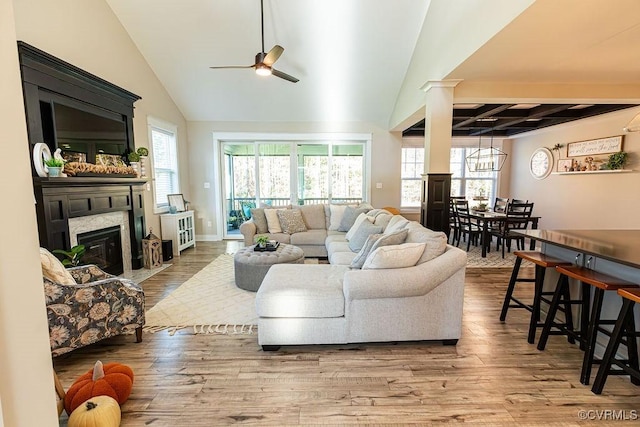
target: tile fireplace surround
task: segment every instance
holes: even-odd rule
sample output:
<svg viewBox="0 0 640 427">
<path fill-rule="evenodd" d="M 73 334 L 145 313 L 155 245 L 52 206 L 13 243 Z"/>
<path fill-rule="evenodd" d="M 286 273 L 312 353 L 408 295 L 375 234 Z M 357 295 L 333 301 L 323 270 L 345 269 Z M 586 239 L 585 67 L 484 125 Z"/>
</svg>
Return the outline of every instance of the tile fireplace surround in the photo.
<svg viewBox="0 0 640 427">
<path fill-rule="evenodd" d="M 73 248 L 77 243 L 77 238 L 78 234 L 104 229 L 109 227 L 120 226 L 120 232 L 123 262 L 124 274 L 131 273 L 132 269 L 131 256 L 131 243 L 128 237 L 130 232 L 127 212 L 120 211 L 102 214 L 73 218 L 69 218 L 69 227 L 70 243 Z"/>
</svg>

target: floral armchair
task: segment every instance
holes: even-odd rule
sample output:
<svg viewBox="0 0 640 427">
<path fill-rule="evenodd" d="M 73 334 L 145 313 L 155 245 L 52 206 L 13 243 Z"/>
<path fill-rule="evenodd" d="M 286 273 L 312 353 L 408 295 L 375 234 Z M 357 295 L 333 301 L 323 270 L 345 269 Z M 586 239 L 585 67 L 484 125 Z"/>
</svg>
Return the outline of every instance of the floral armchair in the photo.
<svg viewBox="0 0 640 427">
<path fill-rule="evenodd" d="M 49 327 L 50 343 L 53 356 L 57 356 L 112 336 L 135 331 L 137 343 L 142 341 L 142 327 L 145 321 L 145 300 L 142 288 L 130 280 L 119 278 L 104 272 L 95 265 L 88 265 L 66 269 L 75 283 L 61 283 L 46 277 L 43 263 L 43 278 Z"/>
</svg>

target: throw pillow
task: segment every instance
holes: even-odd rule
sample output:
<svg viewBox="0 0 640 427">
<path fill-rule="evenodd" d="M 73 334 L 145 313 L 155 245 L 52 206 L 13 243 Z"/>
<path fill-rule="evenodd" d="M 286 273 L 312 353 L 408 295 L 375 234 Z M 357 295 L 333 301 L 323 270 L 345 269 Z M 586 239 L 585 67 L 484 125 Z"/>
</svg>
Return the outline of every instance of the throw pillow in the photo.
<svg viewBox="0 0 640 427">
<path fill-rule="evenodd" d="M 268 233 L 282 233 L 282 229 L 280 223 L 277 213 L 280 210 L 285 210 L 283 209 L 263 209 L 266 217 L 268 228 Z"/>
<path fill-rule="evenodd" d="M 264 234 L 268 232 L 268 226 L 266 217 L 264 212 L 264 208 L 252 208 L 250 210 L 253 221 L 256 226 L 256 234 Z"/>
<path fill-rule="evenodd" d="M 355 208 L 351 206 L 347 206 L 344 212 L 339 226 L 338 231 L 348 232 L 352 227 L 360 214 L 366 214 L 369 209 L 365 207 L 363 208 Z"/>
<path fill-rule="evenodd" d="M 329 206 L 330 210 L 330 222 L 328 230 L 338 231 L 342 218 L 347 207 L 347 205 L 336 205 L 332 204 Z"/>
<path fill-rule="evenodd" d="M 67 285 L 75 285 L 76 282 L 71 274 L 67 270 L 58 258 L 57 258 L 46 249 L 41 247 L 40 252 L 42 275 L 49 280 L 55 283 Z"/>
<path fill-rule="evenodd" d="M 426 246 L 424 252 L 417 263 L 418 265 L 431 260 L 441 255 L 445 252 L 447 243 L 447 236 L 442 232 L 438 232 L 427 229 L 415 221 L 411 221 L 405 229 L 409 232 L 406 241 L 408 243 L 425 242 Z"/>
<path fill-rule="evenodd" d="M 393 233 L 394 232 L 403 229 L 409 222 L 408 220 L 400 215 L 394 215 L 390 220 L 388 224 L 384 230 L 385 234 Z"/>
<path fill-rule="evenodd" d="M 383 230 L 387 230 L 386 229 L 390 221 L 393 217 L 394 216 L 385 212 L 387 211 L 382 211 L 386 213 L 384 213 L 376 216 L 374 222 L 375 225 L 383 226 Z"/>
<path fill-rule="evenodd" d="M 376 249 L 381 246 L 398 245 L 404 243 L 408 234 L 408 230 L 401 230 L 391 234 L 380 234 L 370 235 L 362 248 L 353 260 L 350 266 L 358 269 L 362 268 L 368 256 Z"/>
<path fill-rule="evenodd" d="M 424 251 L 425 243 L 405 243 L 400 245 L 386 246 L 380 247 L 373 251 L 367 258 L 362 269 L 382 269 L 414 267 Z"/>
<path fill-rule="evenodd" d="M 287 209 L 285 210 L 277 210 L 277 214 L 280 224 L 283 233 L 291 234 L 308 231 L 304 221 L 302 214 L 300 210 Z"/>
<path fill-rule="evenodd" d="M 361 213 L 356 219 L 354 223 L 345 236 L 345 238 L 348 242 L 351 239 L 362 222 L 365 221 L 373 222 L 373 217 L 368 217 L 365 213 Z"/>
<path fill-rule="evenodd" d="M 357 229 L 353 235 L 348 243 L 350 250 L 354 252 L 359 252 L 364 245 L 369 235 L 373 234 L 377 234 L 382 232 L 382 228 L 373 224 L 368 221 L 363 221 Z"/>
</svg>

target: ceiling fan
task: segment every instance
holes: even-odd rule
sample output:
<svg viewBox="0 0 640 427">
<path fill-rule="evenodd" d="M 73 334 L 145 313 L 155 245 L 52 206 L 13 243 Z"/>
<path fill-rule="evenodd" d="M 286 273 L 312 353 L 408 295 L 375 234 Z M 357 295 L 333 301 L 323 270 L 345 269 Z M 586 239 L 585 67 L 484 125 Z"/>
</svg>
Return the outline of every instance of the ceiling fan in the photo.
<svg viewBox="0 0 640 427">
<path fill-rule="evenodd" d="M 291 82 L 295 83 L 299 81 L 297 78 L 273 68 L 273 64 L 277 61 L 284 51 L 283 47 L 276 45 L 267 53 L 265 53 L 264 42 L 264 23 L 263 0 L 261 0 L 261 25 L 262 45 L 262 49 L 255 57 L 255 62 L 253 65 L 241 66 L 214 66 L 209 68 L 214 69 L 235 69 L 254 68 L 257 74 L 263 76 L 273 75 Z"/>
</svg>

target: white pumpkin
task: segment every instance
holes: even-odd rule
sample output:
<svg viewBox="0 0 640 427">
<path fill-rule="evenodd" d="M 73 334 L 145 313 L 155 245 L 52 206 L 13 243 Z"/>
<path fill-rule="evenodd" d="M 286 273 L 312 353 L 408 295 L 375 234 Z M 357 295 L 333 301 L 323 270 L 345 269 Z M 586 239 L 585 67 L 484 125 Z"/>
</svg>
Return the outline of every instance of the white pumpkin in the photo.
<svg viewBox="0 0 640 427">
<path fill-rule="evenodd" d="M 76 408 L 69 417 L 68 423 L 68 427 L 120 427 L 121 413 L 120 407 L 117 401 L 111 397 L 107 396 L 96 396 L 89 399 Z"/>
</svg>

